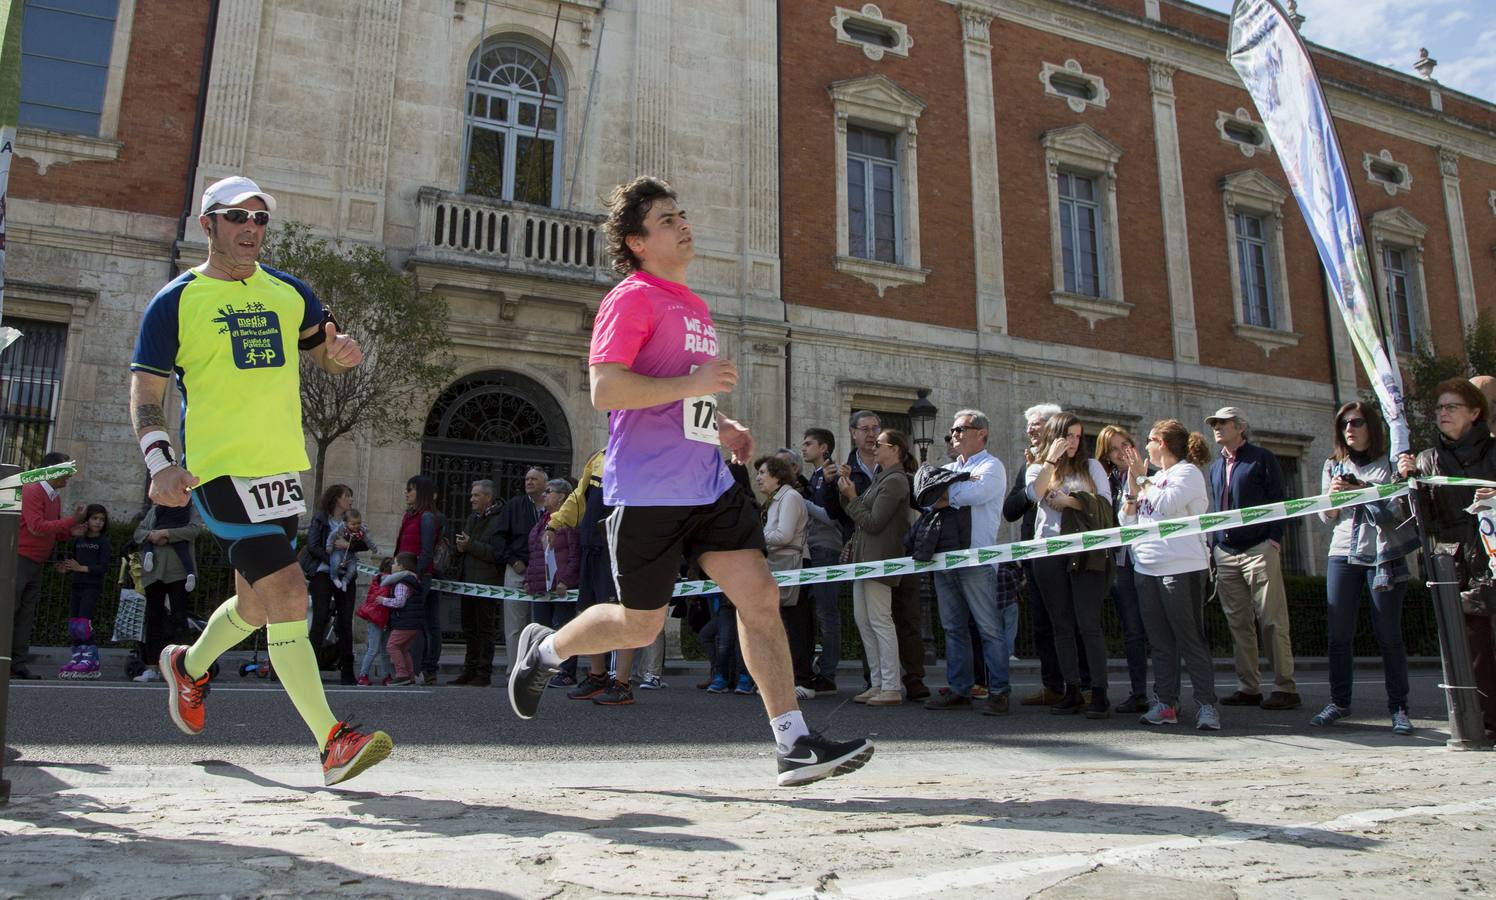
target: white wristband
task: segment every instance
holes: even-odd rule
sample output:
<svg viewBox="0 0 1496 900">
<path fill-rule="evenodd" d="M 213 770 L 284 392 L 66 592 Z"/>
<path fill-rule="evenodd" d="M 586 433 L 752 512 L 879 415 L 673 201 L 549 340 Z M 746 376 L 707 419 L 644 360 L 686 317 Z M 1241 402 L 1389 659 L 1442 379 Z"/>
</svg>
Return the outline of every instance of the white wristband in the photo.
<svg viewBox="0 0 1496 900">
<path fill-rule="evenodd" d="M 163 430 L 153 430 L 140 438 L 140 445 L 149 474 L 153 477 L 163 470 L 176 464 L 171 452 L 171 447 L 169 437 Z"/>
</svg>

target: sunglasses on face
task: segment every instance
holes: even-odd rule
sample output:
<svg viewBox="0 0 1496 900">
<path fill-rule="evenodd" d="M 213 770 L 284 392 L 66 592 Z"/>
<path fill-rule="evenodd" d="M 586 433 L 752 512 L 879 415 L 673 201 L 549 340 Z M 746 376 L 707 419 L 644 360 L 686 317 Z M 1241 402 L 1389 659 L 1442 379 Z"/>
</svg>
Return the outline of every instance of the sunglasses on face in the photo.
<svg viewBox="0 0 1496 900">
<path fill-rule="evenodd" d="M 969 430 L 980 430 L 976 426 L 970 425 L 962 425 L 958 426 L 955 426 L 950 429 L 950 435 L 954 437 L 959 437 Z"/>
<path fill-rule="evenodd" d="M 1342 424 L 1342 428 L 1360 428 L 1365 427 L 1367 421 L 1363 418 L 1353 418 L 1349 419 L 1345 419 Z"/>
<path fill-rule="evenodd" d="M 270 219 L 270 213 L 262 210 L 254 211 L 242 208 L 228 208 L 208 212 L 206 215 L 213 216 L 222 216 L 225 221 L 237 225 L 243 224 L 247 221 L 252 221 L 256 226 L 263 227 L 267 225 Z"/>
</svg>

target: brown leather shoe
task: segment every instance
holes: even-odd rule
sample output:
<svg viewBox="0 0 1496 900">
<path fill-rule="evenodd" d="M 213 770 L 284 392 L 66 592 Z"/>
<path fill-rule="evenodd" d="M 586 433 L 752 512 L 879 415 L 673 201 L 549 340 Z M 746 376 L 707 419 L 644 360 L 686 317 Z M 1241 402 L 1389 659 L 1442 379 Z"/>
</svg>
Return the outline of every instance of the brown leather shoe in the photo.
<svg viewBox="0 0 1496 900">
<path fill-rule="evenodd" d="M 1042 687 L 1033 694 L 1024 697 L 1018 702 L 1023 706 L 1051 706 L 1059 702 L 1065 696 L 1061 693 Z"/>
<path fill-rule="evenodd" d="M 923 700 L 930 697 L 930 690 L 921 679 L 912 677 L 904 680 L 905 695 L 909 701 L 916 701 Z"/>
<path fill-rule="evenodd" d="M 1271 710 L 1288 710 L 1301 708 L 1300 694 L 1287 692 L 1273 691 L 1260 705 L 1262 709 Z"/>
<path fill-rule="evenodd" d="M 1237 690 L 1230 695 L 1220 700 L 1220 704 L 1228 706 L 1258 706 L 1262 705 L 1263 697 L 1261 693 L 1252 694 Z"/>
<path fill-rule="evenodd" d="M 467 672 L 463 673 L 451 679 L 447 683 L 448 685 L 459 686 L 469 685 L 476 678 L 475 674 Z"/>
</svg>

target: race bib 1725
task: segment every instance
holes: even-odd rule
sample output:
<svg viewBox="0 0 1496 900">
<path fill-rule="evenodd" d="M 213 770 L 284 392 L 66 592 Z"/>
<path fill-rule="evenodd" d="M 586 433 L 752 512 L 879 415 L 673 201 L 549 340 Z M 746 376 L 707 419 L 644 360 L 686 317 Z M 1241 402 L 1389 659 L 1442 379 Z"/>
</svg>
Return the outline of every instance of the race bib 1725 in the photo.
<svg viewBox="0 0 1496 900">
<path fill-rule="evenodd" d="M 252 523 L 260 523 L 300 515 L 307 510 L 297 472 L 256 478 L 231 477 L 231 480 Z"/>
</svg>

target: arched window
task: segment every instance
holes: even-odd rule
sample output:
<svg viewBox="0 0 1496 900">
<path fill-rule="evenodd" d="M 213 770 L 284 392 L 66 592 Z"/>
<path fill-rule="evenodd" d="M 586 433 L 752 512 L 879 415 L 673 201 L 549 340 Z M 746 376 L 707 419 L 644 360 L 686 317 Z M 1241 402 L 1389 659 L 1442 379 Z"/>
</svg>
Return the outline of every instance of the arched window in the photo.
<svg viewBox="0 0 1496 900">
<path fill-rule="evenodd" d="M 511 40 L 494 37 L 479 47 L 469 65 L 465 111 L 465 144 L 464 193 L 550 207 L 559 193 L 561 169 L 560 136 L 563 119 L 564 85 L 553 65 L 548 73 L 546 56 Z"/>
</svg>

